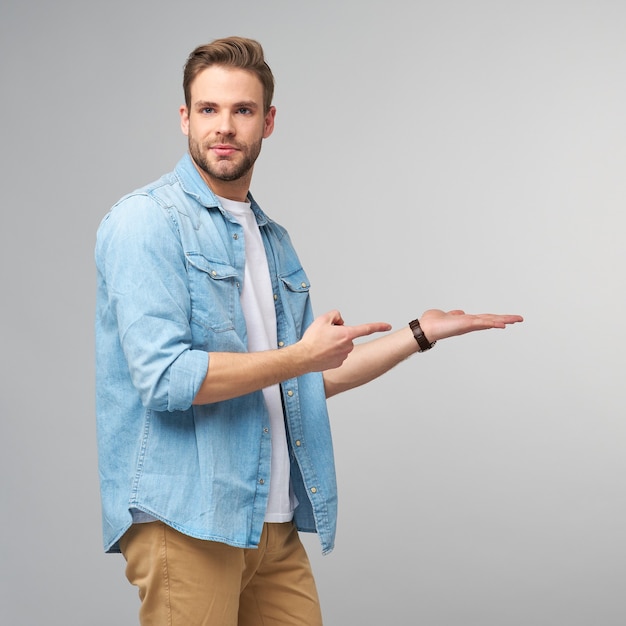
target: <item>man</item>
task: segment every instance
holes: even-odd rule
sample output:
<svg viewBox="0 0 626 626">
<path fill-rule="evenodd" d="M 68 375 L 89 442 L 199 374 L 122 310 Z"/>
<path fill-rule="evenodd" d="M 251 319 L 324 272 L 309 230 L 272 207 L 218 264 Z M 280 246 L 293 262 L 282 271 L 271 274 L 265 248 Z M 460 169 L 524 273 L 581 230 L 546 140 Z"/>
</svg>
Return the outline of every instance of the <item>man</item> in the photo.
<svg viewBox="0 0 626 626">
<path fill-rule="evenodd" d="M 274 127 L 273 77 L 257 41 L 228 37 L 197 48 L 189 55 L 184 73 L 185 105 L 180 107 L 181 129 L 188 138 L 189 150 L 172 173 L 118 201 L 98 229 L 96 252 L 98 287 L 96 327 L 97 357 L 97 422 L 105 551 L 124 553 L 129 581 L 139 587 L 142 625 L 197 626 L 320 625 L 321 614 L 313 576 L 297 531 L 318 532 L 324 553 L 333 549 L 337 501 L 332 446 L 325 399 L 378 377 L 415 352 L 429 349 L 437 340 L 475 330 L 500 328 L 523 319 L 515 315 L 477 315 L 431 310 L 402 329 L 354 346 L 354 339 L 391 329 L 385 322 L 346 326 L 338 310 L 313 318 L 309 296 L 309 282 L 285 230 L 263 213 L 249 193 L 254 163 Z"/>
</svg>

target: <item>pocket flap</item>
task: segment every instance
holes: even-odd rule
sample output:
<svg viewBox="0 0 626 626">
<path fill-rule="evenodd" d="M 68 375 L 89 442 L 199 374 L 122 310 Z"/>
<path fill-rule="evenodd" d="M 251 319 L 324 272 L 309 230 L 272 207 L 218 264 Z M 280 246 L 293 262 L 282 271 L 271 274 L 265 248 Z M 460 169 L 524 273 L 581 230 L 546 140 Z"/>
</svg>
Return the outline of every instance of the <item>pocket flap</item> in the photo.
<svg viewBox="0 0 626 626">
<path fill-rule="evenodd" d="M 218 260 L 207 259 L 204 255 L 197 253 L 187 253 L 186 256 L 189 263 L 197 269 L 206 273 L 212 279 L 217 280 L 236 277 L 237 273 L 236 269 L 229 264 Z"/>
</svg>

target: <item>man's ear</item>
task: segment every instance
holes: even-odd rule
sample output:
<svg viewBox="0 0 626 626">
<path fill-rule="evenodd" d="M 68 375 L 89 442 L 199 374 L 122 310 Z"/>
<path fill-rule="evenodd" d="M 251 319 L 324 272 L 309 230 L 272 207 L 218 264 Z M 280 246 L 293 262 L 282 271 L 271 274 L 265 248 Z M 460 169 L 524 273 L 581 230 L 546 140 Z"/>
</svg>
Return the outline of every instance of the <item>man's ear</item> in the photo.
<svg viewBox="0 0 626 626">
<path fill-rule="evenodd" d="M 274 129 L 275 118 L 276 114 L 276 108 L 272 105 L 265 116 L 264 124 L 264 128 L 263 139 L 268 138 L 272 133 Z"/>
<path fill-rule="evenodd" d="M 181 128 L 184 135 L 188 136 L 189 132 L 189 113 L 186 105 L 181 105 L 179 109 Z"/>
</svg>

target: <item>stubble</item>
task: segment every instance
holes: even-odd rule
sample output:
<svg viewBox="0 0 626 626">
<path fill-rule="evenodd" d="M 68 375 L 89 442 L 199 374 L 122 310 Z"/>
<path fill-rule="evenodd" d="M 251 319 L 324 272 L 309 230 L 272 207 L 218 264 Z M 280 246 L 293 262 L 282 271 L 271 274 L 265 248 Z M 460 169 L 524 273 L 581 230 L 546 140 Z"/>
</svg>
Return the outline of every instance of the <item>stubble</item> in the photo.
<svg viewBox="0 0 626 626">
<path fill-rule="evenodd" d="M 218 180 L 228 182 L 238 180 L 247 174 L 252 168 L 261 151 L 262 139 L 250 145 L 232 144 L 239 150 L 236 154 L 244 157 L 239 160 L 235 160 L 231 157 L 223 157 L 219 158 L 214 162 L 210 162 L 207 156 L 210 146 L 208 143 L 201 146 L 195 139 L 189 136 L 189 151 L 191 156 L 200 169 L 210 177 Z"/>
</svg>

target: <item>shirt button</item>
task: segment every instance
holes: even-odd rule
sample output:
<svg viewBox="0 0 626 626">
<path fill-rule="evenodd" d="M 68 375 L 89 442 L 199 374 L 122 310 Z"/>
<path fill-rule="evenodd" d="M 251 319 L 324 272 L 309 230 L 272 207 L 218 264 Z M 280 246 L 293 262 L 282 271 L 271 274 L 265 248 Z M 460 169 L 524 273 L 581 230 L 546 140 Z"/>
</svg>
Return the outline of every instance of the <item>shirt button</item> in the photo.
<svg viewBox="0 0 626 626">
<path fill-rule="evenodd" d="M 283 347 L 284 346 L 284 342 L 283 341 L 279 341 L 278 344 L 279 347 Z"/>
<path fill-rule="evenodd" d="M 212 272 L 211 270 L 211 275 L 213 276 L 217 276 L 217 273 L 214 269 Z"/>
<path fill-rule="evenodd" d="M 278 295 L 276 294 L 275 293 L 273 297 L 276 302 L 278 299 Z"/>
<path fill-rule="evenodd" d="M 287 391 L 287 395 L 290 397 L 291 397 L 295 394 L 294 393 L 292 390 L 288 390 L 290 391 Z"/>
<path fill-rule="evenodd" d="M 307 286 L 308 285 L 304 282 L 302 282 L 301 285 L 302 288 L 306 288 Z"/>
<path fill-rule="evenodd" d="M 301 446 L 301 442 L 300 440 L 296 440 L 295 444 L 298 448 L 299 447 Z"/>
<path fill-rule="evenodd" d="M 268 433 L 269 432 L 269 428 L 265 427 L 263 430 L 264 433 Z"/>
<path fill-rule="evenodd" d="M 317 489 L 316 487 L 312 487 L 310 490 L 313 494 L 317 493 Z"/>
<path fill-rule="evenodd" d="M 236 232 L 233 236 L 234 241 L 235 240 L 238 240 L 238 235 Z"/>
<path fill-rule="evenodd" d="M 265 483 L 264 479 L 261 478 L 259 481 L 259 484 L 264 485 Z"/>
</svg>

